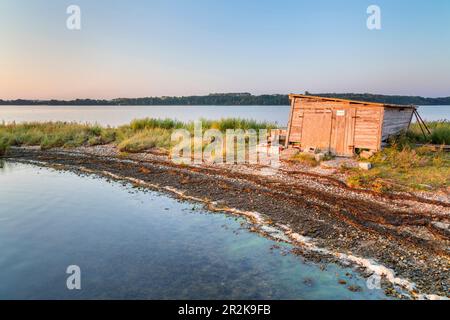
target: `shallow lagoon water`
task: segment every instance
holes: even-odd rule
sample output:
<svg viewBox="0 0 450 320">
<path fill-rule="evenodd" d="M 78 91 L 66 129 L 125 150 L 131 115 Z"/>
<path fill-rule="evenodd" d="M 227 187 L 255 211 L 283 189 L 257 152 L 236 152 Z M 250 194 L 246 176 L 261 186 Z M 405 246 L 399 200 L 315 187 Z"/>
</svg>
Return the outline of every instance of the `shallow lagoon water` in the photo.
<svg viewBox="0 0 450 320">
<path fill-rule="evenodd" d="M 62 172 L 30 165 L 7 162 L 2 164 L 0 171 L 0 299 L 217 299 L 386 299 L 382 290 L 369 290 L 365 280 L 351 269 L 332 264 L 318 265 L 290 253 L 291 245 L 277 243 L 258 234 L 249 232 L 246 220 L 225 214 L 208 212 L 198 204 L 178 201 L 160 193 L 134 189 L 130 186 L 91 176 L 81 177 L 69 172 Z M 66 267 L 77 264 L 81 269 L 81 291 L 69 291 L 66 287 Z M 362 292 L 348 291 L 348 285 L 361 286 Z M 347 280 L 347 285 L 338 284 L 339 279 Z"/>
<path fill-rule="evenodd" d="M 0 122 L 4 121 L 8 123 L 14 121 L 18 123 L 23 122 L 40 121 L 59 121 L 89 123 L 93 124 L 97 123 L 104 126 L 116 126 L 127 124 L 133 119 L 149 117 L 154 118 L 168 118 L 177 119 L 184 122 L 197 120 L 201 118 L 213 119 L 217 119 L 229 117 L 235 117 L 263 121 L 276 122 L 280 127 L 287 126 L 290 106 L 0 106 Z M 424 119 L 429 121 L 446 119 L 450 121 L 450 106 L 424 106 L 419 108 L 419 112 Z"/>
</svg>

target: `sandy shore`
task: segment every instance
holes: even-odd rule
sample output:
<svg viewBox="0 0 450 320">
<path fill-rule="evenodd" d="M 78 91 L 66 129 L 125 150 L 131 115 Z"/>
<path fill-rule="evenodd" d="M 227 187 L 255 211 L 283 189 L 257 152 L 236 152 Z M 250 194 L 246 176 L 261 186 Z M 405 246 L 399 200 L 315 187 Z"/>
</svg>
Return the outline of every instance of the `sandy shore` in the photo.
<svg viewBox="0 0 450 320">
<path fill-rule="evenodd" d="M 82 173 L 98 174 L 114 180 L 124 180 L 146 188 L 159 190 L 190 201 L 200 201 L 212 209 L 246 215 L 260 224 L 257 231 L 277 238 L 277 230 L 281 230 L 290 240 L 298 245 L 297 253 L 315 261 L 334 262 L 356 265 L 368 276 L 374 273 L 384 274 L 383 284 L 390 294 L 399 295 L 395 287 L 404 287 L 407 296 L 419 298 L 426 294 L 450 297 L 450 199 L 445 195 L 399 193 L 395 194 L 381 194 L 348 188 L 336 175 L 329 175 L 325 172 L 316 172 L 284 163 L 278 172 L 271 176 L 263 176 L 264 168 L 255 166 L 237 165 L 180 166 L 173 163 L 163 154 L 151 153 L 120 155 L 112 145 L 68 150 L 51 150 L 43 151 L 38 148 L 11 148 L 7 158 L 23 161 L 40 161 L 41 165 L 56 166 L 61 169 Z"/>
</svg>

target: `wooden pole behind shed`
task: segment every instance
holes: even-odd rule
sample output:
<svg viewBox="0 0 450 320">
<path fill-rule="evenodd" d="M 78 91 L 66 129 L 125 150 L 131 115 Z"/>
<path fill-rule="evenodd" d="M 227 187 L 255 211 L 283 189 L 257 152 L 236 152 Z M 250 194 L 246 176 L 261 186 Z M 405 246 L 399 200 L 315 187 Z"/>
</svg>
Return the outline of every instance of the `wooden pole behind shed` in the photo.
<svg viewBox="0 0 450 320">
<path fill-rule="evenodd" d="M 417 110 L 414 110 L 415 114 L 416 112 L 416 117 L 417 117 L 419 121 L 419 118 L 421 122 L 429 134 L 431 134 L 431 132 L 424 121 L 423 120 L 421 116 L 420 115 Z"/>
</svg>

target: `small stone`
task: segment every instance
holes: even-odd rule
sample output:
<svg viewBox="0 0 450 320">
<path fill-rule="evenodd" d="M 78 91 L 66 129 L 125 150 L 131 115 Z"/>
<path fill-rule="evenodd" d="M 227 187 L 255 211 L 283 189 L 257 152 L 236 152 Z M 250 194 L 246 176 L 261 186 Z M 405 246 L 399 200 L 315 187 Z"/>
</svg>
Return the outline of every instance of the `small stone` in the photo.
<svg viewBox="0 0 450 320">
<path fill-rule="evenodd" d="M 368 170 L 372 169 L 372 164 L 369 162 L 360 162 L 359 164 L 359 168 L 363 170 Z"/>
<path fill-rule="evenodd" d="M 303 281 L 304 284 L 310 287 L 313 286 L 314 282 L 311 278 L 305 278 Z"/>
<path fill-rule="evenodd" d="M 352 285 L 348 287 L 348 290 L 352 292 L 361 292 L 362 290 L 363 289 L 359 286 Z"/>
<path fill-rule="evenodd" d="M 441 222 L 437 222 L 433 221 L 432 224 L 434 226 L 439 229 L 442 229 L 444 231 L 450 231 L 450 224 Z"/>
</svg>

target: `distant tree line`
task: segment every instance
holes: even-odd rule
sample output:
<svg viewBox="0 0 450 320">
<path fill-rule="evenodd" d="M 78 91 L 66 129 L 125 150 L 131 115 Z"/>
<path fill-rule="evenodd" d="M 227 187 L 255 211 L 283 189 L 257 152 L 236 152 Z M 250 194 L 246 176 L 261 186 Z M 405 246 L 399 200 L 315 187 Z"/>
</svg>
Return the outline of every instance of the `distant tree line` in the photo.
<svg viewBox="0 0 450 320">
<path fill-rule="evenodd" d="M 125 98 L 120 98 L 109 100 L 87 99 L 63 100 L 26 100 L 22 99 L 14 100 L 0 100 L 0 105 L 91 105 L 95 106 L 126 105 L 131 105 L 135 106 L 144 105 L 234 105 L 289 105 L 289 100 L 288 95 L 277 94 L 269 95 L 252 95 L 249 93 L 217 93 L 204 96 L 163 97 Z M 310 94 L 326 97 L 332 97 L 336 98 L 393 104 L 410 105 L 450 105 L 450 97 L 434 98 L 428 98 L 417 96 L 396 96 L 369 94 L 341 93 L 326 93 L 324 94 Z"/>
</svg>

